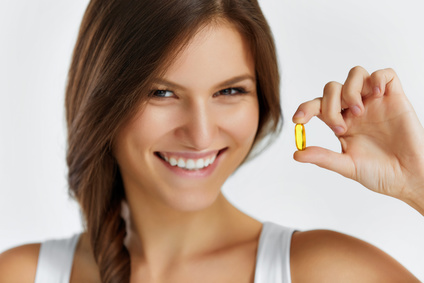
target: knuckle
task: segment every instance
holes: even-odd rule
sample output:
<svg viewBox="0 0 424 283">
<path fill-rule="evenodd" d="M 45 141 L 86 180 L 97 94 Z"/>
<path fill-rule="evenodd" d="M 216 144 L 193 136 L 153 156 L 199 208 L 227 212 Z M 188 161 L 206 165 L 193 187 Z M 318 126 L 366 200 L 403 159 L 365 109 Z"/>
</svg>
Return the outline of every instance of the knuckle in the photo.
<svg viewBox="0 0 424 283">
<path fill-rule="evenodd" d="M 376 80 L 387 77 L 397 77 L 397 75 L 394 69 L 392 68 L 388 68 L 384 69 L 378 70 L 372 73 L 371 76 L 372 79 L 376 79 Z"/>
<path fill-rule="evenodd" d="M 358 73 L 363 73 L 367 71 L 361 66 L 358 65 L 356 66 L 350 69 L 352 70 L 349 71 L 349 75 L 357 74 Z"/>
<path fill-rule="evenodd" d="M 331 81 L 327 83 L 324 87 L 324 88 L 323 92 L 325 93 L 329 93 L 334 91 L 340 88 L 340 84 L 339 83 L 334 81 Z"/>
<path fill-rule="evenodd" d="M 396 74 L 395 70 L 392 68 L 386 68 L 385 70 L 391 73 Z"/>
<path fill-rule="evenodd" d="M 380 70 L 373 72 L 370 76 L 371 81 L 377 82 L 377 81 L 381 80 L 381 79 L 383 76 L 383 70 Z"/>
</svg>

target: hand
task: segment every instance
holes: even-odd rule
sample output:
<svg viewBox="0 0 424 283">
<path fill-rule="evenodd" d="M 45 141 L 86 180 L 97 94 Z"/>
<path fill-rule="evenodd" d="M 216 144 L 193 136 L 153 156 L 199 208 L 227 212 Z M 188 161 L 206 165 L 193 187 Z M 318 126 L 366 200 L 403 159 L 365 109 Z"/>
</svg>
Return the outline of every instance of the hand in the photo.
<svg viewBox="0 0 424 283">
<path fill-rule="evenodd" d="M 360 67 L 354 67 L 349 73 L 344 85 L 334 82 L 330 82 L 324 87 L 324 96 L 301 104 L 293 118 L 294 123 L 307 123 L 313 116 L 317 116 L 333 130 L 341 144 L 342 152 L 338 153 L 319 147 L 308 147 L 303 151 L 296 151 L 293 158 L 300 162 L 312 163 L 357 181 L 373 191 L 391 196 L 405 201 L 424 215 L 424 130 L 418 119 L 414 110 L 404 93 L 400 82 L 395 72 L 391 69 L 380 70 L 369 75 L 366 70 Z"/>
</svg>

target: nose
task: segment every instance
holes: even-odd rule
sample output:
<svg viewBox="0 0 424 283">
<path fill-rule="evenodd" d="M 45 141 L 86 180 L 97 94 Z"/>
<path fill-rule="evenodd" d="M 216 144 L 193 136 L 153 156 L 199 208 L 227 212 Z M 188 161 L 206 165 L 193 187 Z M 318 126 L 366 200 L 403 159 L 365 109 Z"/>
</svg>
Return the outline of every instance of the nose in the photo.
<svg viewBox="0 0 424 283">
<path fill-rule="evenodd" d="M 184 119 L 183 125 L 177 129 L 177 133 L 183 140 L 186 146 L 190 147 L 196 150 L 202 150 L 209 149 L 212 145 L 214 140 L 217 136 L 218 130 L 218 121 L 216 115 L 214 114 L 213 107 L 204 101 L 192 101 L 184 110 Z"/>
</svg>

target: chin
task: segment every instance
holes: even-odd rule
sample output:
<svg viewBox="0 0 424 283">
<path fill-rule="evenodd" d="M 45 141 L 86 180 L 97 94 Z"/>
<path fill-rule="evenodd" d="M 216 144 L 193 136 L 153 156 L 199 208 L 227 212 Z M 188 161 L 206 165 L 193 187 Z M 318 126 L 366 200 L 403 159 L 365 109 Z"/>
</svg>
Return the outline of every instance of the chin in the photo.
<svg viewBox="0 0 424 283">
<path fill-rule="evenodd" d="M 216 201 L 221 191 L 219 190 L 215 192 L 204 193 L 206 192 L 201 193 L 197 192 L 198 193 L 189 193 L 185 194 L 175 195 L 167 201 L 169 206 L 175 210 L 183 212 L 192 212 L 201 211 L 206 209 L 212 206 Z"/>
</svg>

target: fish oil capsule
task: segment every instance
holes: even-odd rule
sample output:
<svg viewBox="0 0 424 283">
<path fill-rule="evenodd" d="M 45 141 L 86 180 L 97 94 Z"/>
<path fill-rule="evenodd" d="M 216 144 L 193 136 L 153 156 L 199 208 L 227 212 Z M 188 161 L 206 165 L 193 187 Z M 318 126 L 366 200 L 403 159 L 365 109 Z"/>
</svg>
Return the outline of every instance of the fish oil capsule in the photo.
<svg viewBox="0 0 424 283">
<path fill-rule="evenodd" d="M 296 124 L 295 129 L 295 140 L 297 149 L 301 151 L 305 149 L 306 148 L 306 144 L 305 129 L 303 124 Z"/>
</svg>

